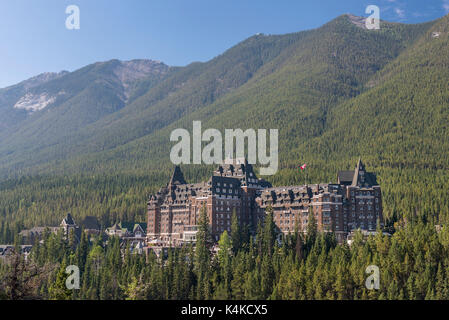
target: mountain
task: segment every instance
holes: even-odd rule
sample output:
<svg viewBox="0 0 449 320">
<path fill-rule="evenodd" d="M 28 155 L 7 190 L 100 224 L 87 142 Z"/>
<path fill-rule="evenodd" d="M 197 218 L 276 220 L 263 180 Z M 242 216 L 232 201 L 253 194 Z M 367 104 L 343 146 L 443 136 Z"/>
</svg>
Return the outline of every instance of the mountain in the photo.
<svg viewBox="0 0 449 320">
<path fill-rule="evenodd" d="M 63 72 L 58 74 L 42 75 L 23 82 L 18 85 L 0 90 L 0 115 L 4 123 L 0 131 L 1 147 L 4 155 L 17 154 L 30 154 L 34 148 L 41 149 L 73 137 L 86 126 L 99 120 L 107 115 L 118 111 L 131 101 L 136 99 L 163 78 L 170 72 L 170 68 L 163 63 L 149 60 L 140 60 L 124 61 L 113 60 L 106 62 L 96 63 L 73 72 Z"/>
<path fill-rule="evenodd" d="M 79 94 L 89 94 L 84 91 L 95 85 L 106 86 L 111 86 L 117 96 L 125 102 L 137 97 L 141 91 L 149 88 L 145 83 L 149 84 L 166 74 L 169 68 L 161 62 L 146 60 L 120 61 L 114 60 L 107 62 L 94 64 L 72 73 L 65 71 L 58 73 L 44 73 L 7 88 L 0 89 L 0 110 L 2 117 L 0 128 L 10 128 L 31 117 L 33 113 L 55 105 L 60 105 L 75 97 Z M 16 121 L 7 120 L 7 116 L 11 118 L 17 117 Z"/>
<path fill-rule="evenodd" d="M 201 120 L 203 128 L 255 128 L 279 128 L 280 170 L 277 175 L 267 178 L 275 185 L 304 183 L 304 178 L 294 170 L 298 163 L 308 162 L 310 182 L 334 181 L 336 172 L 353 166 L 358 156 L 362 156 L 370 169 L 377 172 L 383 189 L 387 216 L 420 212 L 430 212 L 443 217 L 449 215 L 443 204 L 449 203 L 448 188 L 443 182 L 448 178 L 447 136 L 449 57 L 443 54 L 448 48 L 448 16 L 432 22 L 416 25 L 381 22 L 381 30 L 366 30 L 360 17 L 343 15 L 317 29 L 284 35 L 254 35 L 206 63 L 196 62 L 184 67 L 153 66 L 143 73 L 117 60 L 94 64 L 31 88 L 31 94 L 55 97 L 55 101 L 34 112 L 27 112 L 24 119 L 0 133 L 0 198 L 5 216 L 14 216 L 27 224 L 52 220 L 47 211 L 61 214 L 68 210 L 77 215 L 94 214 L 106 221 L 115 216 L 132 217 L 145 215 L 145 193 L 166 183 L 172 166 L 169 160 L 171 131 L 176 128 L 191 128 L 193 120 Z M 184 166 L 187 180 L 197 180 L 205 177 L 211 168 L 203 166 Z M 8 104 L 9 111 L 27 93 L 21 93 L 15 101 Z M 416 192 L 426 193 L 420 200 L 416 198 Z"/>
<path fill-rule="evenodd" d="M 98 134 L 90 134 L 92 143 L 99 143 L 96 149 L 101 151 L 84 154 L 79 160 L 71 161 L 75 167 L 80 164 L 85 168 L 97 170 L 102 167 L 108 171 L 119 168 L 124 171 L 131 162 L 134 167 L 152 170 L 161 163 L 167 163 L 170 145 L 169 138 L 171 130 L 180 127 L 190 128 L 193 120 L 203 120 L 203 128 L 280 128 L 281 158 L 285 161 L 285 152 L 294 150 L 297 143 L 322 134 L 326 128 L 326 119 L 328 111 L 342 102 L 355 97 L 365 90 L 366 85 L 373 75 L 397 57 L 425 31 L 428 25 L 410 26 L 385 23 L 384 29 L 378 33 L 365 30 L 352 23 L 348 16 L 343 16 L 318 29 L 289 35 L 275 36 L 258 35 L 250 38 L 201 67 L 205 69 L 200 79 L 209 84 L 216 83 L 216 71 L 214 67 L 208 75 L 209 66 L 240 57 L 258 58 L 256 54 L 246 55 L 246 50 L 266 54 L 253 48 L 266 43 L 285 43 L 285 47 L 272 55 L 272 59 L 261 65 L 250 78 L 245 77 L 239 87 L 214 99 L 190 103 L 191 97 L 198 97 L 198 90 L 206 85 L 197 86 L 195 77 L 193 89 L 187 91 L 184 99 L 184 91 L 163 98 L 153 105 L 142 99 L 146 107 L 137 119 L 134 111 L 130 111 L 135 105 L 122 109 L 120 114 L 126 113 L 109 123 L 104 140 L 98 140 Z M 145 131 L 145 125 L 153 123 L 158 119 L 157 125 L 168 124 L 165 128 L 151 132 L 153 125 Z M 131 134 L 134 140 L 124 139 Z M 101 130 L 101 122 L 94 130 Z M 154 91 L 150 91 L 149 96 L 154 95 Z M 178 105 L 184 108 L 177 109 Z"/>
<path fill-rule="evenodd" d="M 152 81 L 150 86 L 144 87 L 140 82 L 135 85 L 140 96 L 134 95 L 132 99 L 125 101 L 122 97 L 121 86 L 116 87 L 117 81 L 111 81 L 101 78 L 113 62 L 92 65 L 67 75 L 69 87 L 82 87 L 79 95 L 67 100 L 66 104 L 60 104 L 39 112 L 26 123 L 22 124 L 17 130 L 4 136 L 0 149 L 3 167 L 29 168 L 37 163 L 46 163 L 52 160 L 66 159 L 72 155 L 86 154 L 100 150 L 110 149 L 146 135 L 190 113 L 198 108 L 205 107 L 221 96 L 227 94 L 245 83 L 259 68 L 281 52 L 297 35 L 271 38 L 257 40 L 251 39 L 229 50 L 224 54 L 206 63 L 196 63 L 167 72 L 161 81 Z"/>
<path fill-rule="evenodd" d="M 27 99 L 27 94 L 29 90 L 40 85 L 60 77 L 66 74 L 66 70 L 59 73 L 44 73 L 19 83 L 19 84 L 2 89 L 0 89 L 0 112 L 1 116 L 0 121 L 0 132 L 11 127 L 15 124 L 26 118 L 27 112 L 23 111 L 27 109 L 27 105 L 22 108 L 20 106 L 20 101 Z M 37 104 L 34 108 L 40 108 Z M 29 107 L 33 108 L 31 102 Z M 18 107 L 14 108 L 17 103 Z M 36 101 L 38 100 L 36 96 Z"/>
</svg>

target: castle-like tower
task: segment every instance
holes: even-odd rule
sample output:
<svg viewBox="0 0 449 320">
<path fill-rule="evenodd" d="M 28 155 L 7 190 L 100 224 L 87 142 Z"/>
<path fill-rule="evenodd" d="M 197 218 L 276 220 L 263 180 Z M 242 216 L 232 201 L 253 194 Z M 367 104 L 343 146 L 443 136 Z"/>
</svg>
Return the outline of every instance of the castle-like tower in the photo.
<svg viewBox="0 0 449 320">
<path fill-rule="evenodd" d="M 375 174 L 367 172 L 360 158 L 354 171 L 340 171 L 337 176 L 338 183 L 334 184 L 321 184 L 268 188 L 264 190 L 256 200 L 260 212 L 264 212 L 269 205 L 273 208 L 273 216 L 275 223 L 282 233 L 293 233 L 297 227 L 299 231 L 306 232 L 310 209 L 313 214 L 319 231 L 333 232 L 339 242 L 343 242 L 350 231 L 357 229 L 372 231 L 376 230 L 378 221 L 383 228 L 382 200 L 381 189 L 377 182 Z"/>
<path fill-rule="evenodd" d="M 274 222 L 281 233 L 287 234 L 295 232 L 296 227 L 299 231 L 306 232 L 308 223 L 309 211 L 313 212 L 319 231 L 334 232 L 338 241 L 344 241 L 349 232 L 356 229 L 371 231 L 375 230 L 378 222 L 383 228 L 382 201 L 381 190 L 373 173 L 366 172 L 364 164 L 359 160 L 354 171 L 339 171 L 336 184 L 321 184 L 279 187 L 274 188 L 267 182 L 256 177 L 252 167 L 245 159 L 236 159 L 230 163 L 219 166 L 208 181 L 194 184 L 187 184 L 180 169 L 177 165 L 168 184 L 148 200 L 148 215 L 147 238 L 149 244 L 156 244 L 164 246 L 176 246 L 196 241 L 197 226 L 201 208 L 206 208 L 212 234 L 216 241 L 224 230 L 230 231 L 232 213 L 235 209 L 240 224 L 249 226 L 253 233 L 259 219 L 264 219 L 267 207 L 272 206 Z"/>
<path fill-rule="evenodd" d="M 244 159 L 235 159 L 218 167 L 208 181 L 194 184 L 187 184 L 180 169 L 177 165 L 167 186 L 159 190 L 156 195 L 151 195 L 148 204 L 148 214 L 147 237 L 149 244 L 173 245 L 174 246 L 195 241 L 198 222 L 201 208 L 205 205 L 213 237 L 216 241 L 224 230 L 230 231 L 232 212 L 235 211 L 240 224 L 252 227 L 256 224 L 258 219 L 255 199 L 264 188 L 271 187 L 269 183 L 256 177 L 252 166 Z"/>
</svg>

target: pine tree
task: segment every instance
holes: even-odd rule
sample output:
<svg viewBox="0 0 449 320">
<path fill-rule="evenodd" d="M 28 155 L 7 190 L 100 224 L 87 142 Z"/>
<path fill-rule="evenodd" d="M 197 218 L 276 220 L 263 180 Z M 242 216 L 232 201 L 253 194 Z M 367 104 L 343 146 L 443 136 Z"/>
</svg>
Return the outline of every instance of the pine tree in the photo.
<svg viewBox="0 0 449 320">
<path fill-rule="evenodd" d="M 276 232 L 275 228 L 276 228 L 275 224 L 273 220 L 273 210 L 271 206 L 268 206 L 266 210 L 265 221 L 264 219 L 263 236 L 263 243 L 262 241 L 263 254 L 267 254 L 271 257 L 273 253 L 275 243 L 276 239 Z"/>
<path fill-rule="evenodd" d="M 234 253 L 234 254 L 241 248 L 242 244 L 242 233 L 235 208 L 234 207 L 231 219 L 231 233 L 232 249 Z"/>
<path fill-rule="evenodd" d="M 444 270 L 441 263 L 439 263 L 436 278 L 435 299 L 439 300 L 443 300 L 447 299 L 447 288 L 446 283 L 447 285 L 447 279 L 446 279 Z"/>
<path fill-rule="evenodd" d="M 245 281 L 244 274 L 245 276 L 245 266 L 243 260 L 245 256 L 242 252 L 239 256 L 234 259 L 233 271 L 233 275 L 231 283 L 232 295 L 233 299 L 240 300 L 244 299 L 244 289 L 243 289 Z"/>
<path fill-rule="evenodd" d="M 223 280 L 223 286 L 225 294 L 225 300 L 230 296 L 231 290 L 232 269 L 231 260 L 232 245 L 228 235 L 227 231 L 224 231 L 221 236 L 218 245 L 219 245 L 218 258 L 219 263 L 221 271 L 221 276 Z"/>
<path fill-rule="evenodd" d="M 309 207 L 308 222 L 306 232 L 306 245 L 307 251 L 310 251 L 314 245 L 317 237 L 317 225 L 315 217 L 312 206 Z"/>
<path fill-rule="evenodd" d="M 301 262 L 303 259 L 303 248 L 302 235 L 297 231 L 296 230 L 295 239 L 295 256 L 298 263 L 302 263 Z"/>
<path fill-rule="evenodd" d="M 246 273 L 244 278 L 246 279 L 244 286 L 245 295 L 245 299 L 248 300 L 257 300 L 262 298 L 260 288 L 260 278 L 259 273 L 257 267 L 254 271 L 250 271 Z"/>
<path fill-rule="evenodd" d="M 66 267 L 67 267 L 65 262 L 64 260 L 60 267 L 56 277 L 55 282 L 51 285 L 49 289 L 49 293 L 50 299 L 57 300 L 70 300 L 70 299 L 72 295 L 72 291 L 67 288 L 66 281 L 68 277 L 68 275 L 66 272 Z"/>
<path fill-rule="evenodd" d="M 210 293 L 209 287 L 210 259 L 211 261 L 210 247 L 212 242 L 209 227 L 209 223 L 207 215 L 207 211 L 205 206 L 203 206 L 200 213 L 197 236 L 195 252 L 195 268 L 197 279 L 197 299 L 205 299 Z"/>
<path fill-rule="evenodd" d="M 261 292 L 263 298 L 267 298 L 271 295 L 273 288 L 274 281 L 275 276 L 272 263 L 272 258 L 267 254 L 263 256 L 261 267 L 261 288 L 260 292 Z"/>
<path fill-rule="evenodd" d="M 77 248 L 76 254 L 77 260 L 77 266 L 79 267 L 81 274 L 84 270 L 87 259 L 89 244 L 87 236 L 85 232 L 82 232 L 80 242 Z"/>
</svg>

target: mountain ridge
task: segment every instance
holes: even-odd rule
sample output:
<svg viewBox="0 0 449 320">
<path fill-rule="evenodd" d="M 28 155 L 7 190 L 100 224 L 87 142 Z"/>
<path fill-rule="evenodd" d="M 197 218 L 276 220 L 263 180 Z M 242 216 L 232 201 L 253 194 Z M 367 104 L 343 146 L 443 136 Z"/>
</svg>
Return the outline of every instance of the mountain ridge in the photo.
<svg viewBox="0 0 449 320">
<path fill-rule="evenodd" d="M 308 64 L 313 66 L 322 64 L 308 48 L 307 42 L 312 41 L 317 48 L 325 42 L 319 37 L 322 32 L 329 35 L 327 42 L 332 43 L 335 32 L 339 32 L 338 36 L 347 38 L 346 43 L 351 46 L 354 41 L 345 35 L 345 32 L 351 32 L 363 39 L 368 35 L 374 35 L 370 41 L 392 41 L 395 46 L 396 53 L 385 52 L 379 61 L 383 60 L 388 61 L 403 48 L 394 44 L 397 35 L 392 36 L 388 34 L 390 28 L 397 28 L 400 35 L 405 38 L 413 34 L 412 30 L 420 27 L 386 24 L 387 31 L 374 33 L 357 27 L 350 20 L 349 15 L 342 15 L 319 28 L 285 35 L 253 36 L 241 42 L 210 61 L 205 63 L 195 63 L 182 68 L 164 81 L 156 84 L 154 88 L 136 99 L 129 105 L 123 105 L 115 111 L 96 121 L 91 123 L 96 125 L 91 129 L 87 129 L 89 136 L 105 135 L 104 142 L 92 145 L 91 150 L 98 149 L 103 150 L 112 148 L 150 134 L 154 129 L 148 130 L 154 118 L 155 129 L 168 124 L 172 121 L 174 109 L 169 114 L 164 111 L 169 105 L 172 110 L 181 101 L 179 112 L 183 114 L 191 113 L 201 105 L 207 106 L 222 95 L 226 96 L 233 84 L 224 85 L 218 95 L 214 97 L 213 91 L 205 91 L 202 100 L 188 101 L 192 95 L 200 97 L 197 88 L 216 90 L 223 83 L 220 75 L 224 70 L 234 78 L 233 70 L 237 68 L 237 75 L 241 77 L 241 71 L 245 71 L 241 81 L 234 86 L 236 90 L 248 80 L 253 81 L 266 80 L 272 72 L 282 70 L 282 65 L 296 58 L 283 72 L 283 78 L 291 77 L 291 64 L 295 68 L 301 65 Z M 375 55 L 368 52 L 361 52 L 352 56 L 368 56 L 367 63 L 362 61 L 360 66 L 353 66 L 347 61 L 342 60 L 342 55 L 347 55 L 345 45 L 338 47 L 324 48 L 325 52 L 322 58 L 333 64 L 338 63 L 346 65 L 337 66 L 337 78 L 335 84 L 327 81 L 329 70 L 323 69 L 318 75 L 321 80 L 314 84 L 310 84 L 308 71 L 303 71 L 305 81 L 302 85 L 311 86 L 309 90 L 332 90 L 334 98 L 341 93 L 351 96 L 357 95 L 361 88 L 352 85 L 357 77 L 361 79 L 368 73 L 376 72 L 379 67 L 374 65 L 372 71 L 360 69 L 360 67 L 369 67 L 370 59 L 376 59 Z M 245 50 L 249 50 L 247 56 L 253 65 L 244 66 L 242 58 L 245 54 Z M 283 50 L 269 51 L 274 43 L 278 48 L 283 41 Z M 111 145 L 111 141 L 116 140 L 115 136 L 126 137 L 122 141 Z M 117 63 L 117 59 L 108 62 L 92 64 L 96 66 L 102 66 L 109 63 Z M 307 60 L 297 57 L 297 52 L 302 52 L 308 49 L 307 53 L 301 53 Z M 259 60 L 253 59 L 253 50 L 260 54 Z M 205 72 L 211 64 L 210 77 Z M 83 141 L 82 137 L 77 137 L 79 145 Z M 254 74 L 245 70 L 258 70 Z M 194 107 L 185 109 L 186 103 Z M 240 62 L 237 66 L 231 59 Z M 347 73 L 343 79 L 341 72 Z M 355 45 L 354 50 L 361 50 Z M 192 92 L 189 86 L 197 91 Z M 136 132 L 130 136 L 128 132 Z M 266 64 L 262 59 L 268 59 Z M 143 129 L 137 132 L 139 126 Z M 260 51 L 264 47 L 269 49 Z M 234 52 L 238 53 L 234 59 Z M 376 50 L 374 42 L 372 47 Z M 133 129 L 129 130 L 132 125 Z"/>
<path fill-rule="evenodd" d="M 0 186 L 0 202 L 7 203 L 4 210 L 29 223 L 46 215 L 39 206 L 61 214 L 68 209 L 82 216 L 88 212 L 105 217 L 110 213 L 126 216 L 145 213 L 145 194 L 166 183 L 172 165 L 168 157 L 172 144 L 169 140 L 170 132 L 177 128 L 191 129 L 193 120 L 202 120 L 203 129 L 248 128 L 279 128 L 280 169 L 276 175 L 266 178 L 275 185 L 303 184 L 305 179 L 295 169 L 299 162 L 308 164 L 309 182 L 334 181 L 336 171 L 352 168 L 360 155 L 371 171 L 377 172 L 385 195 L 385 216 L 429 212 L 444 217 L 449 215 L 446 209 L 437 208 L 431 198 L 438 199 L 442 205 L 449 203 L 448 188 L 443 182 L 449 177 L 446 149 L 448 135 L 447 118 L 449 101 L 445 89 L 449 80 L 448 68 L 449 58 L 441 53 L 448 48 L 448 17 L 417 25 L 382 23 L 380 30 L 367 30 L 356 25 L 345 14 L 316 29 L 283 35 L 255 35 L 239 43 L 209 61 L 193 63 L 184 67 L 170 67 L 165 74 L 138 80 L 127 104 L 123 100 L 123 88 L 114 80 L 104 76 L 110 74 L 113 62 L 82 68 L 69 78 L 76 84 L 85 79 L 96 79 L 60 108 L 49 106 L 39 119 L 22 123 L 29 125 L 0 140 L 0 171 L 3 182 Z M 212 168 L 207 166 L 183 166 L 187 180 L 198 181 L 207 176 Z M 67 197 L 68 189 L 76 195 L 83 189 L 74 211 Z M 85 118 L 76 125 L 71 122 L 94 111 L 98 107 L 98 115 Z M 420 201 L 414 195 L 424 188 L 429 190 Z M 56 117 L 50 116 L 48 110 L 61 113 Z M 20 210 L 21 199 L 25 199 Z"/>
</svg>

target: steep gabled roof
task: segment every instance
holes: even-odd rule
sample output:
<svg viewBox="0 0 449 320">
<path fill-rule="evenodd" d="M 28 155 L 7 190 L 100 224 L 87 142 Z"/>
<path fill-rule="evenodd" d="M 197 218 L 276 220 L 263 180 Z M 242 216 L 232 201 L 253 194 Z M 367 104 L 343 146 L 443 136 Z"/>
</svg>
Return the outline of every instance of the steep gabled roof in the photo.
<svg viewBox="0 0 449 320">
<path fill-rule="evenodd" d="M 359 157 L 359 159 L 357 165 L 355 169 L 353 178 L 351 186 L 356 186 L 362 187 L 366 186 L 371 187 L 371 186 L 378 185 L 376 177 L 377 176 L 373 173 L 366 172 L 365 167 L 363 163 Z"/>
<path fill-rule="evenodd" d="M 179 166 L 175 166 L 173 173 L 169 182 L 169 185 L 180 185 L 187 184 L 185 180 L 182 172 Z"/>
<path fill-rule="evenodd" d="M 134 225 L 133 232 L 134 234 L 139 227 L 144 233 L 146 233 L 147 225 L 146 223 L 137 223 Z"/>
<path fill-rule="evenodd" d="M 134 233 L 140 227 L 145 234 L 147 225 L 146 223 L 125 222 L 122 222 L 119 224 L 122 229 L 123 230 L 125 231 L 126 230 L 131 233 Z"/>
<path fill-rule="evenodd" d="M 361 160 L 361 158 L 359 158 L 357 165 L 355 169 L 353 178 L 352 182 L 352 186 L 358 186 L 360 183 L 360 179 L 362 178 L 360 173 L 361 171 L 364 172 L 364 166 Z"/>
<path fill-rule="evenodd" d="M 64 223 L 64 224 L 72 226 L 72 225 L 76 225 L 70 213 L 68 213 L 66 217 L 63 219 L 62 223 Z"/>
<path fill-rule="evenodd" d="M 347 185 L 351 185 L 353 180 L 354 174 L 354 170 L 350 170 L 352 171 L 339 171 L 337 177 L 339 185 L 340 184 Z"/>
<path fill-rule="evenodd" d="M 115 223 L 112 227 L 106 228 L 111 231 L 113 230 L 116 231 L 122 230 L 121 223 Z"/>
</svg>

